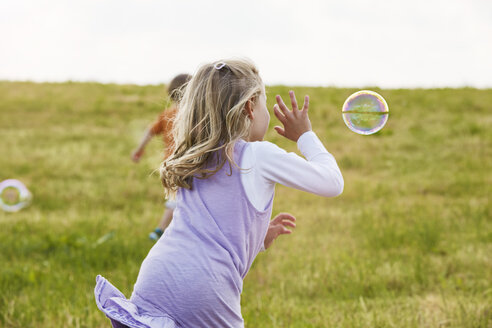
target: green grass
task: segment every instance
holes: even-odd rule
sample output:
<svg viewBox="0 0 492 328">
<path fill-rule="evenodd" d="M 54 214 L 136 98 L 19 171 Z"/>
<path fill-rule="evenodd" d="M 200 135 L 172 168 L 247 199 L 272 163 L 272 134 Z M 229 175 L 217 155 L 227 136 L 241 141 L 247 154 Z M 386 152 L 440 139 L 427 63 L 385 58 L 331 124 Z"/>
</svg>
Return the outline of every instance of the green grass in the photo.
<svg viewBox="0 0 492 328">
<path fill-rule="evenodd" d="M 314 129 L 337 159 L 345 179 L 345 192 L 337 198 L 327 199 L 278 186 L 273 212 L 292 212 L 298 219 L 298 227 L 292 235 L 280 237 L 268 252 L 259 254 L 245 281 L 242 308 L 247 327 L 492 327 L 492 137 L 492 89 L 375 90 L 384 96 L 390 107 L 389 121 L 383 130 L 372 136 L 356 135 L 345 127 L 340 113 L 343 102 L 355 89 L 319 88 L 294 88 L 299 97 L 307 92 L 311 97 L 310 115 Z M 15 178 L 22 180 L 34 194 L 33 205 L 17 213 L 0 213 L 0 327 L 109 327 L 109 322 L 95 305 L 93 290 L 96 274 L 103 274 L 129 297 L 141 263 L 151 246 L 146 236 L 157 223 L 163 209 L 162 189 L 157 175 L 152 173 L 159 163 L 162 151 L 160 140 L 151 143 L 142 162 L 137 165 L 130 162 L 130 154 L 147 126 L 167 103 L 164 86 L 107 85 L 88 83 L 43 84 L 0 82 L 0 179 Z M 297 147 L 270 131 L 266 138 L 291 151 Z M 272 107 L 275 94 L 287 95 L 288 87 L 268 87 L 268 105 Z M 271 126 L 278 124 L 272 113 Z"/>
</svg>

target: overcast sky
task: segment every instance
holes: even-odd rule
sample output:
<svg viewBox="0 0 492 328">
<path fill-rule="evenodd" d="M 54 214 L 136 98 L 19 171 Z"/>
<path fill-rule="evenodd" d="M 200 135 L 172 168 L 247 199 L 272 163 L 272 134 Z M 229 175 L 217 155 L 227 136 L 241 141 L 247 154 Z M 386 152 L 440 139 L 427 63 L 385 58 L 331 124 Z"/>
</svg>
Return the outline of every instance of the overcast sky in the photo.
<svg viewBox="0 0 492 328">
<path fill-rule="evenodd" d="M 235 1 L 231 0 L 178 0 L 172 1 L 142 0 L 13 0 L 0 2 L 0 80 L 64 81 L 69 80 L 148 84 L 165 83 L 178 73 L 195 71 L 201 63 L 234 56 L 251 58 L 258 66 L 264 81 L 268 84 L 339 86 L 379 86 L 384 88 L 461 86 L 492 87 L 492 0 L 335 0 L 306 0 L 302 1 L 266 0 Z"/>
</svg>

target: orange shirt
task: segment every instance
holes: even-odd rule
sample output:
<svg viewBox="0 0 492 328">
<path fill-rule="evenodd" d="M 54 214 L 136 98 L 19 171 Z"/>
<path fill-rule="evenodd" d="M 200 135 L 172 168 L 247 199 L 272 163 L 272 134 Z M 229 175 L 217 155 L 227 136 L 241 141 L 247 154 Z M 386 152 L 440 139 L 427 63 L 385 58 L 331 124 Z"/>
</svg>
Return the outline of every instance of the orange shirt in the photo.
<svg viewBox="0 0 492 328">
<path fill-rule="evenodd" d="M 173 106 L 162 112 L 157 119 L 151 126 L 151 132 L 155 135 L 162 134 L 163 139 L 165 148 L 164 155 L 164 160 L 173 152 L 175 147 L 174 142 L 172 135 L 173 121 L 176 116 L 177 112 L 177 106 L 173 104 Z"/>
</svg>

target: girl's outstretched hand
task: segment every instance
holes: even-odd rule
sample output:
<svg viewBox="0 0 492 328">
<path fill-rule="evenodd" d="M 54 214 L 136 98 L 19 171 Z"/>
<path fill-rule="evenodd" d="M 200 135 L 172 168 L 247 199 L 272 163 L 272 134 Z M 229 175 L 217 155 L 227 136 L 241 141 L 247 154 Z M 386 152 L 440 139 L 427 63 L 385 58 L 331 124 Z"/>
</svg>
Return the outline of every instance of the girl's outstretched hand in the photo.
<svg viewBox="0 0 492 328">
<path fill-rule="evenodd" d="M 144 152 L 142 149 L 138 149 L 134 151 L 131 156 L 133 162 L 138 163 Z"/>
<path fill-rule="evenodd" d="M 272 244 L 275 239 L 282 234 L 290 234 L 293 232 L 286 227 L 296 228 L 295 222 L 296 218 L 290 214 L 286 213 L 280 213 L 272 220 L 270 222 L 266 236 L 264 242 L 264 246 L 267 250 Z"/>
<path fill-rule="evenodd" d="M 292 111 L 285 105 L 281 97 L 277 94 L 276 98 L 277 104 L 275 104 L 273 109 L 275 115 L 283 125 L 285 127 L 275 126 L 274 128 L 279 134 L 295 142 L 298 140 L 301 135 L 308 131 L 313 130 L 308 116 L 309 96 L 305 96 L 303 108 L 299 110 L 294 92 L 290 90 L 289 94 L 292 107 Z"/>
</svg>

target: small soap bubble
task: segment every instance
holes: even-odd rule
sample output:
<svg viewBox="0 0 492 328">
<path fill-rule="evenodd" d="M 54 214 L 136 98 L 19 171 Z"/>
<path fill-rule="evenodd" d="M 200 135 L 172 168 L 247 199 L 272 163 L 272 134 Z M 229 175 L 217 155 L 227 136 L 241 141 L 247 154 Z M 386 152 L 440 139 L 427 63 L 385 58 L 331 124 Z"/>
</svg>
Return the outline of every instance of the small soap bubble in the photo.
<svg viewBox="0 0 492 328">
<path fill-rule="evenodd" d="M 0 182 L 0 206 L 4 211 L 9 212 L 16 212 L 30 205 L 32 199 L 32 195 L 24 184 L 18 180 L 14 179 L 8 179 Z"/>
<path fill-rule="evenodd" d="M 345 123 L 349 129 L 358 134 L 367 135 L 373 134 L 382 129 L 388 120 L 389 112 L 388 106 L 385 100 L 382 96 L 375 92 L 367 90 L 362 90 L 350 95 L 345 102 L 342 109 L 342 116 Z"/>
</svg>

